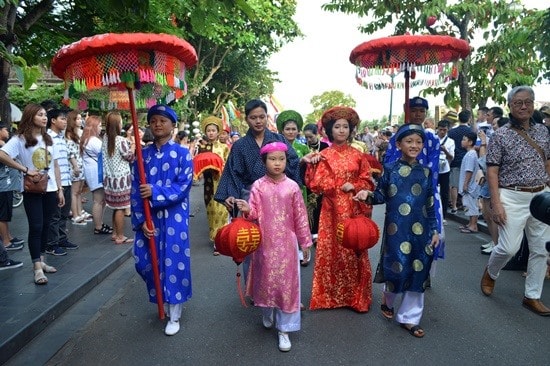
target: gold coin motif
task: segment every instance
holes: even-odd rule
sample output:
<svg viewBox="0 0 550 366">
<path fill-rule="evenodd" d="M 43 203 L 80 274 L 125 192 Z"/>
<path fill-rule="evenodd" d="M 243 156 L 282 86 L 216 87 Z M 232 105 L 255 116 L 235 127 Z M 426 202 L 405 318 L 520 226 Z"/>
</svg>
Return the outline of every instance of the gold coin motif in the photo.
<svg viewBox="0 0 550 366">
<path fill-rule="evenodd" d="M 391 197 L 395 196 L 397 192 L 397 186 L 394 184 L 390 184 L 388 191 L 388 195 Z"/>
<path fill-rule="evenodd" d="M 391 270 L 395 273 L 401 273 L 403 269 L 403 265 L 400 263 L 396 261 L 397 262 L 393 262 L 391 266 Z"/>
<path fill-rule="evenodd" d="M 393 292 L 395 287 L 393 283 L 389 281 L 385 281 L 386 291 L 391 292 Z"/>
<path fill-rule="evenodd" d="M 412 225 L 412 229 L 413 233 L 417 235 L 421 235 L 423 232 L 423 228 L 421 223 L 417 222 Z"/>
<path fill-rule="evenodd" d="M 400 251 L 405 254 L 410 254 L 412 246 L 410 242 L 406 241 L 400 244 Z"/>
<path fill-rule="evenodd" d="M 413 268 L 414 271 L 418 272 L 422 271 L 424 267 L 423 264 L 420 260 L 416 259 L 415 259 L 412 264 Z"/>
<path fill-rule="evenodd" d="M 411 167 L 405 165 L 399 168 L 399 172 L 400 176 L 405 177 L 409 176 L 411 172 Z"/>
<path fill-rule="evenodd" d="M 430 169 L 426 168 L 424 168 L 424 173 L 426 177 L 428 177 L 430 172 Z"/>
<path fill-rule="evenodd" d="M 433 254 L 433 246 L 432 248 L 431 244 L 427 244 L 425 247 L 425 251 L 427 255 L 432 256 Z"/>
<path fill-rule="evenodd" d="M 51 154 L 45 150 L 47 149 L 42 148 L 38 148 L 33 152 L 32 156 L 32 160 L 33 164 L 37 170 L 43 170 L 49 167 L 47 166 L 46 161 L 46 157 L 45 153 L 49 154 L 48 155 L 48 162 L 51 162 Z"/>
<path fill-rule="evenodd" d="M 416 196 L 419 196 L 422 192 L 422 188 L 420 184 L 416 183 L 411 187 L 411 193 Z"/>
<path fill-rule="evenodd" d="M 411 212 L 411 208 L 409 204 L 405 203 L 404 203 L 400 205 L 398 209 L 399 213 L 403 216 L 407 216 Z"/>
<path fill-rule="evenodd" d="M 397 231 L 397 224 L 395 223 L 390 223 L 387 228 L 387 231 L 388 235 L 394 235 Z"/>
<path fill-rule="evenodd" d="M 431 196 L 429 198 L 428 196 L 427 204 L 428 202 L 428 207 L 432 207 L 434 204 L 434 198 L 435 197 Z"/>
</svg>

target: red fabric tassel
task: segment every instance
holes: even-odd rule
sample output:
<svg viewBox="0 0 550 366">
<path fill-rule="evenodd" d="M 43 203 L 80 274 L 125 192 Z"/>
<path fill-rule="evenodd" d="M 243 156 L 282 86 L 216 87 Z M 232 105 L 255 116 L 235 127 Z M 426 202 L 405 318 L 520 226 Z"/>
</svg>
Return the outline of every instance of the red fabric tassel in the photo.
<svg viewBox="0 0 550 366">
<path fill-rule="evenodd" d="M 246 303 L 242 289 L 241 282 L 241 274 L 239 268 L 241 267 L 237 267 L 236 279 L 238 292 L 242 304 L 246 309 L 248 306 Z"/>
</svg>

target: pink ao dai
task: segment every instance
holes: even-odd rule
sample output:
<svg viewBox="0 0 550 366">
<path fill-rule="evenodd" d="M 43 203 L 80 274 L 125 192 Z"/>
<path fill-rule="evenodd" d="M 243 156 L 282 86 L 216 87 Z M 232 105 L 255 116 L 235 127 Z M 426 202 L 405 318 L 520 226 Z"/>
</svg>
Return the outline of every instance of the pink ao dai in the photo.
<svg viewBox="0 0 550 366">
<path fill-rule="evenodd" d="M 312 243 L 306 208 L 301 191 L 297 183 L 285 176 L 284 179 L 276 181 L 265 175 L 252 184 L 249 202 L 251 210 L 247 217 L 251 220 L 257 220 L 262 233 L 262 241 L 258 249 L 252 253 L 252 258 L 248 278 L 247 294 L 253 298 L 256 306 L 278 308 L 287 313 L 299 311 L 300 307 L 300 277 L 298 251 L 298 243 L 303 248 L 310 247 Z"/>
</svg>

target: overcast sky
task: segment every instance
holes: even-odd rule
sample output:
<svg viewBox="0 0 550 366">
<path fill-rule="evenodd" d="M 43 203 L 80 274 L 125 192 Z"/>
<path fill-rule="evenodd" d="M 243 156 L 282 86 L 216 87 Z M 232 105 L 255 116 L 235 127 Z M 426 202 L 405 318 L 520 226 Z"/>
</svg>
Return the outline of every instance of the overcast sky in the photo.
<svg viewBox="0 0 550 366">
<path fill-rule="evenodd" d="M 339 90 L 352 96 L 357 103 L 356 109 L 362 119 L 384 118 L 389 115 L 390 90 L 370 91 L 355 82 L 355 66 L 349 62 L 349 56 L 353 48 L 362 43 L 372 39 L 388 36 L 392 34 L 392 30 L 380 31 L 372 35 L 361 34 L 357 29 L 362 22 L 357 16 L 338 13 L 331 13 L 321 10 L 321 4 L 328 2 L 324 0 L 298 0 L 297 12 L 294 17 L 304 35 L 304 39 L 298 39 L 285 47 L 271 58 L 269 65 L 272 70 L 278 71 L 281 82 L 275 87 L 275 96 L 285 109 L 294 109 L 305 115 L 313 112 L 309 100 L 315 95 L 319 95 L 326 91 Z M 395 89 L 393 95 L 393 114 L 401 114 L 404 101 L 404 89 Z M 550 86 L 535 89 L 538 100 L 550 100 Z M 524 4 L 541 8 L 550 5 L 549 0 L 524 0 Z M 442 95 L 436 98 L 429 97 L 431 111 L 436 104 L 442 104 Z M 411 97 L 422 91 L 422 87 L 410 89 Z M 542 99 L 543 94 L 549 95 Z"/>
</svg>

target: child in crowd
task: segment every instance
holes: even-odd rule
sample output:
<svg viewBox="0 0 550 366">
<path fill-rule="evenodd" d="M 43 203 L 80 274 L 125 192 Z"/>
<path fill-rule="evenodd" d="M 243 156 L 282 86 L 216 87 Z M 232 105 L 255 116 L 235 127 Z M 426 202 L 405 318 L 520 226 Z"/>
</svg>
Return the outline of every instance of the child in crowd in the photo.
<svg viewBox="0 0 550 366">
<path fill-rule="evenodd" d="M 143 149 L 143 161 L 147 184 L 141 184 L 139 179 L 137 161 L 134 163 L 131 199 L 132 209 L 132 227 L 136 233 L 134 247 L 134 256 L 136 263 L 136 269 L 146 283 L 150 302 L 157 303 L 151 259 L 148 242 L 154 235 L 156 247 L 163 300 L 168 306 L 169 320 L 165 328 L 165 334 L 169 336 L 176 334 L 180 328 L 179 321 L 184 303 L 192 297 L 192 288 L 190 264 L 189 220 L 189 196 L 192 184 L 193 168 L 189 150 L 172 140 L 172 131 L 177 122 L 177 114 L 170 108 L 163 105 L 155 105 L 149 111 L 146 117 L 155 141 Z M 153 227 L 148 227 L 144 214 L 144 198 L 150 206 Z"/>
<path fill-rule="evenodd" d="M 460 233 L 478 233 L 478 228 L 477 224 L 479 213 L 478 199 L 480 191 L 479 185 L 475 178 L 480 168 L 477 154 L 475 150 L 475 146 L 477 139 L 476 133 L 470 131 L 465 134 L 461 141 L 461 146 L 467 151 L 461 163 L 459 179 L 459 193 L 462 197 L 462 201 L 465 208 L 465 215 L 469 217 L 469 224 L 460 227 Z"/>
<path fill-rule="evenodd" d="M 305 205 L 299 185 L 285 175 L 288 146 L 282 142 L 271 142 L 261 148 L 260 153 L 266 168 L 266 175 L 252 184 L 249 203 L 242 199 L 235 200 L 237 206 L 248 220 L 258 220 L 262 235 L 262 243 L 252 256 L 247 285 L 247 294 L 253 298 L 255 305 L 262 308 L 263 326 L 269 330 L 275 323 L 278 330 L 278 350 L 285 352 L 290 351 L 291 347 L 288 332 L 299 331 L 301 322 L 300 305 L 300 277 L 298 247 L 299 243 L 305 257 L 309 257 L 309 249 L 312 243 Z"/>
<path fill-rule="evenodd" d="M 392 319 L 394 315 L 393 305 L 397 294 L 402 293 L 402 302 L 397 310 L 396 319 L 411 335 L 420 338 L 426 333 L 419 325 L 424 310 L 424 293 L 428 280 L 433 257 L 433 250 L 439 243 L 438 225 L 435 212 L 432 182 L 430 169 L 422 166 L 417 159 L 423 148 L 425 136 L 422 126 L 413 124 L 405 124 L 396 132 L 396 146 L 401 152 L 401 159 L 385 165 L 383 174 L 374 193 L 363 189 L 353 199 L 360 200 L 372 199 L 373 204 L 386 203 L 386 221 L 384 225 L 386 231 L 383 255 L 381 259 L 382 271 L 385 283 L 381 308 L 383 316 L 387 319 Z"/>
</svg>

